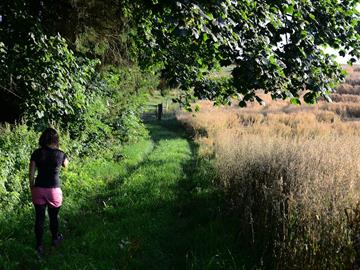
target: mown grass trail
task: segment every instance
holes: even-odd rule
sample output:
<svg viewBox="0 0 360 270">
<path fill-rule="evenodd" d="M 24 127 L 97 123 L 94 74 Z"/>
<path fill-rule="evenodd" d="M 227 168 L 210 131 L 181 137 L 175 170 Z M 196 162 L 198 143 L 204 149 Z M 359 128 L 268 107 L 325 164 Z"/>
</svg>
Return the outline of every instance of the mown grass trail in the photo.
<svg viewBox="0 0 360 270">
<path fill-rule="evenodd" d="M 214 175 L 211 167 L 205 162 L 200 162 L 196 159 L 194 146 L 185 137 L 175 120 L 162 121 L 162 125 L 154 122 L 148 124 L 152 140 L 129 148 L 122 163 L 126 168 L 118 178 L 95 190 L 84 202 L 81 206 L 64 207 L 62 215 L 62 227 L 66 239 L 59 249 L 48 254 L 43 261 L 38 262 L 26 257 L 31 255 L 23 254 L 18 268 L 22 269 L 38 267 L 44 269 L 239 269 L 242 262 L 234 252 L 236 239 L 236 222 L 232 222 L 230 218 L 223 220 L 221 198 L 211 181 Z"/>
</svg>

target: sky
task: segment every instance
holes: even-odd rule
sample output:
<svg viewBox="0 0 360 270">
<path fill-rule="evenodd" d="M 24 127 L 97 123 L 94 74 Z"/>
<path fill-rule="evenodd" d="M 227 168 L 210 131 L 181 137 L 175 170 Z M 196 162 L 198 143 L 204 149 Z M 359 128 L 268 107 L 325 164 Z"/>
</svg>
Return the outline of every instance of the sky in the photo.
<svg viewBox="0 0 360 270">
<path fill-rule="evenodd" d="M 338 57 L 336 57 L 336 61 L 341 64 L 347 64 L 347 63 L 350 59 L 351 58 L 350 55 L 346 55 L 345 57 L 340 56 L 335 49 L 331 48 L 327 48 L 326 47 L 325 52 L 333 54 L 334 54 Z M 358 61 L 356 62 L 355 63 L 355 64 L 359 64 L 360 62 Z"/>
</svg>

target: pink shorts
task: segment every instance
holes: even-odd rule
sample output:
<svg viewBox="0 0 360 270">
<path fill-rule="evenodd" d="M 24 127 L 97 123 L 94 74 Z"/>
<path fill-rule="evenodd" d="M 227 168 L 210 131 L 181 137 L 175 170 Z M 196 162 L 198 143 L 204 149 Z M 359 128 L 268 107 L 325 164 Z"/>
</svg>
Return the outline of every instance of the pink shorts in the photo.
<svg viewBox="0 0 360 270">
<path fill-rule="evenodd" d="M 33 204 L 40 205 L 48 205 L 48 207 L 55 208 L 60 207 L 62 204 L 63 197 L 61 188 L 49 188 L 37 187 L 33 187 L 31 190 Z"/>
</svg>

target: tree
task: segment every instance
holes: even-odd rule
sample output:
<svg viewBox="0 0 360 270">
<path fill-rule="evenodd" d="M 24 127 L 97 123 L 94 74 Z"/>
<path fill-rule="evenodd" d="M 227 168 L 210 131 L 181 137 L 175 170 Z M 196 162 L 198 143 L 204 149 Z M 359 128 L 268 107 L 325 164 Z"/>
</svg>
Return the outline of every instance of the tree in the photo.
<svg viewBox="0 0 360 270">
<path fill-rule="evenodd" d="M 17 120 L 23 117 L 31 124 L 42 128 L 53 121 L 64 127 L 74 122 L 82 123 L 89 102 L 92 95 L 88 89 L 89 82 L 94 73 L 94 68 L 97 62 L 96 60 L 92 61 L 82 57 L 76 57 L 64 38 L 59 35 L 49 36 L 45 34 L 39 17 L 42 13 L 37 9 L 38 5 L 34 5 L 34 1 L 26 2 L 25 1 L 3 1 L 1 10 L 3 19 L 0 23 L 0 75 L 0 102 L 2 109 L 6 109 L 1 115 L 1 121 L 10 121 Z"/>
<path fill-rule="evenodd" d="M 359 13 L 356 8 L 360 0 L 177 0 L 140 0 L 136 1 L 124 0 L 107 1 L 103 0 L 88 1 L 84 0 L 40 1 L 3 0 L 0 9 L 4 19 L 0 24 L 0 40 L 5 45 L 0 49 L 7 52 L 6 60 L 19 59 L 16 48 L 25 48 L 30 34 L 39 28 L 44 35 L 55 36 L 59 33 L 65 38 L 68 45 L 78 55 L 101 59 L 103 64 L 124 65 L 139 63 L 143 69 L 155 68 L 161 71 L 161 75 L 171 86 L 178 85 L 184 91 L 185 103 L 187 103 L 192 89 L 196 97 L 214 100 L 219 103 L 229 103 L 234 96 L 238 96 L 240 105 L 245 106 L 247 101 L 262 101 L 256 94 L 258 89 L 262 89 L 274 98 L 290 98 L 292 103 L 299 104 L 300 91 L 306 90 L 304 97 L 305 102 L 314 103 L 321 96 L 329 100 L 329 95 L 336 85 L 345 75 L 332 56 L 324 52 L 324 48 L 328 46 L 339 50 L 340 55 L 351 55 L 351 63 L 360 57 Z M 10 70 L 20 64 L 5 62 L 6 75 L 1 75 L 7 90 L 6 97 L 9 105 L 15 97 L 9 98 L 17 79 Z M 207 75 L 211 70 L 234 64 L 232 78 L 218 82 L 210 80 Z"/>
<path fill-rule="evenodd" d="M 242 0 L 196 1 L 182 0 L 176 1 L 154 0 L 144 4 L 143 8 L 146 12 L 146 17 L 143 12 L 138 34 L 142 37 L 140 47 L 144 49 L 140 55 L 141 63 L 145 66 L 161 64 L 163 68 L 163 75 L 173 82 L 177 82 L 187 93 L 191 87 L 195 85 L 195 96 L 202 98 L 207 98 L 226 103 L 235 95 L 240 96 L 240 105 L 245 106 L 247 101 L 262 101 L 256 94 L 257 89 L 262 89 L 274 98 L 290 98 L 292 103 L 300 104 L 299 95 L 302 90 L 308 91 L 304 96 L 305 102 L 313 103 L 321 96 L 330 101 L 329 95 L 338 82 L 344 79 L 345 74 L 331 55 L 327 54 L 324 50 L 328 46 L 339 50 L 342 55 L 348 54 L 352 56 L 350 64 L 360 57 L 359 14 L 356 8 L 360 1 L 354 0 L 339 1 L 335 0 Z M 227 83 L 227 87 L 217 87 L 206 78 L 206 71 L 219 66 L 235 65 L 231 79 Z"/>
<path fill-rule="evenodd" d="M 24 1 L 20 0 L 2 0 L 0 6 L 0 106 L 4 111 L 0 116 L 0 122 L 13 122 L 24 119 L 31 127 L 42 128 L 51 124 L 62 128 L 78 139 L 85 145 L 91 142 L 103 143 L 114 134 L 122 141 L 132 140 L 146 134 L 140 118 L 144 90 L 154 87 L 157 81 L 154 75 L 147 76 L 134 66 L 133 46 L 129 35 L 124 36 L 130 29 L 126 17 L 126 1 L 82 0 L 45 1 L 37 0 Z M 101 65 L 98 59 L 102 60 Z"/>
</svg>

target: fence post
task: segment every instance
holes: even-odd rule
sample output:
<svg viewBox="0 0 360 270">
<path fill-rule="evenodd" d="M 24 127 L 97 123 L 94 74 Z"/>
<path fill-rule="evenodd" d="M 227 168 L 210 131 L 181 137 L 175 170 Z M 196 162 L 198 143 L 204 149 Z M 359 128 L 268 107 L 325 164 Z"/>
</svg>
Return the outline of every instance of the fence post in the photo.
<svg viewBox="0 0 360 270">
<path fill-rule="evenodd" d="M 157 119 L 160 120 L 161 120 L 163 112 L 163 104 L 161 103 L 162 104 L 158 104 L 157 107 Z"/>
</svg>

